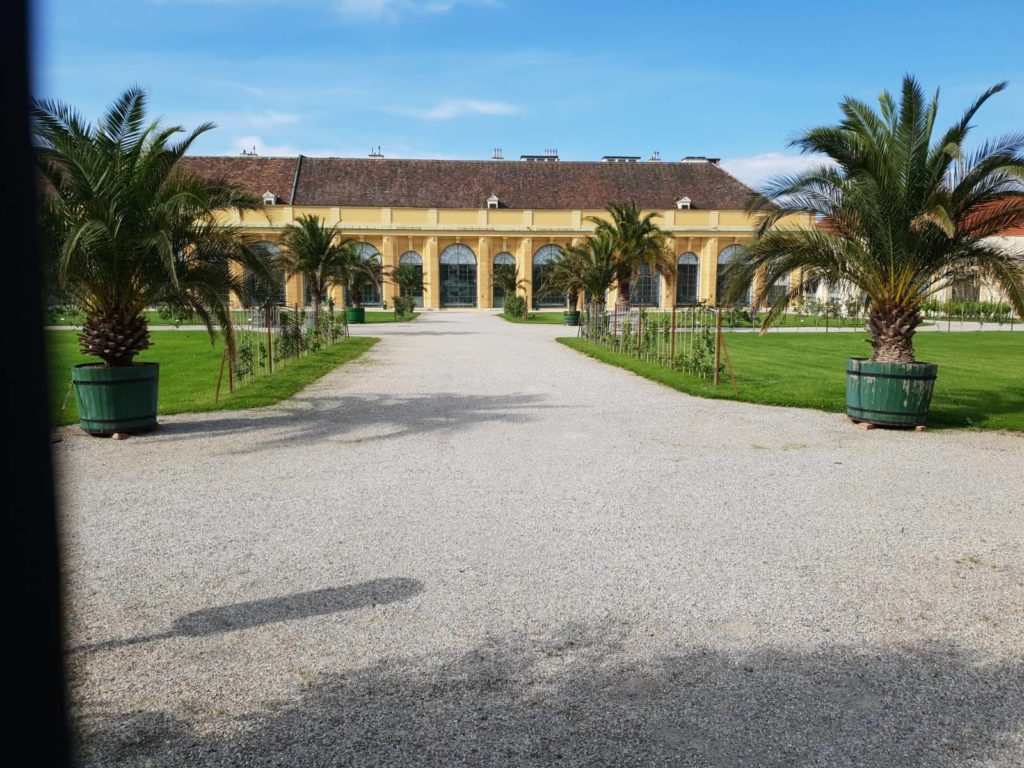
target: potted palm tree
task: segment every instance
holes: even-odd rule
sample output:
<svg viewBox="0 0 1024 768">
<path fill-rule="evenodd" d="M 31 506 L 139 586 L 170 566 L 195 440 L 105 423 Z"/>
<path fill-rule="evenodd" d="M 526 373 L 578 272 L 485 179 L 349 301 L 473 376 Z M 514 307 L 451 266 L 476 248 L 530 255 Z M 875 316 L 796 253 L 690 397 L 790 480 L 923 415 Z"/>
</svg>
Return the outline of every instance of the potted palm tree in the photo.
<svg viewBox="0 0 1024 768">
<path fill-rule="evenodd" d="M 204 179 L 183 169 L 178 162 L 196 139 L 214 126 L 206 123 L 176 140 L 183 129 L 146 122 L 146 93 L 134 87 L 122 93 L 95 127 L 84 121 L 72 107 L 55 101 L 35 101 L 32 112 L 32 125 L 42 188 L 40 222 L 55 293 L 68 296 L 85 317 L 78 339 L 81 351 L 102 361 L 77 365 L 72 370 L 82 429 L 96 435 L 142 431 L 156 426 L 159 364 L 133 362 L 136 356 L 151 345 L 145 309 L 161 302 L 172 312 L 198 316 L 214 336 L 216 325 L 234 349 L 228 294 L 246 295 L 244 272 L 270 279 L 263 251 L 249 246 L 237 228 L 219 222 L 217 212 L 256 210 L 260 202 L 232 184 Z"/>
<path fill-rule="evenodd" d="M 323 220 L 316 216 L 308 214 L 300 217 L 284 229 L 281 242 L 285 249 L 282 255 L 282 267 L 288 276 L 299 274 L 309 289 L 313 312 L 315 328 L 320 328 L 320 308 L 331 286 L 345 284 L 353 267 L 352 255 L 349 250 L 350 239 L 340 239 L 339 230 L 337 226 L 327 226 Z"/>
<path fill-rule="evenodd" d="M 664 274 L 670 274 L 675 267 L 675 257 L 665 249 L 665 232 L 655 223 L 659 215 L 653 212 L 644 214 L 634 202 L 608 204 L 605 209 L 608 218 L 591 216 L 587 219 L 595 225 L 595 233 L 604 233 L 614 246 L 616 269 L 615 283 L 618 288 L 618 306 L 628 307 L 632 280 L 640 268 L 645 266 Z"/>
<path fill-rule="evenodd" d="M 617 279 L 621 271 L 620 252 L 612 234 L 606 230 L 601 229 L 580 243 L 571 245 L 564 249 L 562 257 L 566 265 L 558 267 L 558 273 L 565 269 L 575 272 L 575 278 L 570 284 L 567 280 L 567 286 L 584 295 L 589 322 L 584 329 L 586 336 L 596 337 L 604 327 L 605 303 L 607 293 L 617 285 Z"/>
<path fill-rule="evenodd" d="M 347 294 L 352 306 L 346 307 L 346 320 L 351 324 L 360 324 L 365 323 L 365 309 L 361 304 L 363 291 L 370 287 L 375 287 L 379 290 L 385 275 L 384 268 L 380 261 L 375 258 L 363 259 L 355 250 L 347 246 L 349 264 L 344 276 Z"/>
<path fill-rule="evenodd" d="M 551 262 L 543 285 L 539 289 L 540 294 L 561 293 L 566 296 L 566 308 L 563 313 L 563 323 L 567 326 L 578 326 L 580 318 L 578 303 L 580 293 L 584 292 L 583 272 L 585 268 L 586 252 L 586 245 L 577 244 L 568 246 Z"/>
<path fill-rule="evenodd" d="M 925 423 L 938 366 L 915 359 L 913 337 L 922 319 L 922 306 L 933 294 L 972 276 L 984 276 L 1000 286 L 1017 313 L 1024 311 L 1024 261 L 991 238 L 1007 229 L 1024 225 L 1024 136 L 1018 134 L 983 144 L 972 152 L 964 145 L 979 107 L 1006 86 L 1001 83 L 983 93 L 956 123 L 936 138 L 934 131 L 939 95 L 927 100 L 915 78 L 906 76 L 899 103 L 887 92 L 880 97 L 878 110 L 850 97 L 840 103 L 844 118 L 840 124 L 812 129 L 793 143 L 803 152 L 823 154 L 830 160 L 796 176 L 775 178 L 750 205 L 761 216 L 755 241 L 729 273 L 726 296 L 735 299 L 754 281 L 759 305 L 772 285 L 795 270 L 802 273 L 802 281 L 847 282 L 867 294 L 865 320 L 872 348 L 871 357 L 850 359 L 847 366 L 847 413 L 852 419 L 885 426 L 919 426 Z M 777 226 L 785 216 L 809 212 L 816 215 L 820 226 L 795 228 Z M 799 285 L 772 303 L 762 325 L 764 330 L 799 293 Z"/>
</svg>

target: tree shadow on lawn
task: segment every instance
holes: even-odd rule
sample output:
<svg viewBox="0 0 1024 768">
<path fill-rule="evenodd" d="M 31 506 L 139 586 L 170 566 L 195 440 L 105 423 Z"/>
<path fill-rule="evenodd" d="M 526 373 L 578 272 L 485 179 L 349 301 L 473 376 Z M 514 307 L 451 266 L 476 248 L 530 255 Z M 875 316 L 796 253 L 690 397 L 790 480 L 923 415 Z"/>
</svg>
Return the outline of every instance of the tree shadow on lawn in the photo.
<svg viewBox="0 0 1024 768">
<path fill-rule="evenodd" d="M 365 582 L 207 608 L 180 616 L 167 631 L 86 645 L 70 649 L 70 653 L 102 651 L 176 637 L 200 637 L 242 630 L 274 623 L 287 622 L 379 605 L 409 599 L 423 592 L 424 588 L 422 581 L 406 578 L 381 578 Z"/>
<path fill-rule="evenodd" d="M 589 631 L 576 627 L 554 635 L 485 642 L 463 655 L 392 658 L 369 667 L 323 676 L 288 700 L 270 703 L 264 711 L 236 718 L 142 710 L 112 717 L 109 713 L 79 713 L 76 722 L 82 765 L 174 767 L 243 765 L 252 766 L 680 766 L 721 767 L 860 766 L 864 768 L 941 768 L 945 766 L 1012 766 L 1024 760 L 1020 729 L 1024 715 L 1024 667 L 1018 662 L 986 662 L 958 647 L 868 647 L 826 646 L 806 651 L 766 645 L 738 651 L 700 646 L 686 647 L 637 663 L 613 630 Z M 210 700 L 203 709 L 213 713 L 218 702 Z"/>
<path fill-rule="evenodd" d="M 1015 391 L 996 392 L 991 390 L 963 389 L 954 390 L 942 386 L 941 379 L 937 382 L 928 419 L 929 426 L 945 428 L 966 428 L 988 424 L 995 418 L 1002 422 L 999 417 L 1018 416 L 1024 412 L 1024 386 Z M 1006 428 L 1021 430 L 1019 417 L 1015 424 L 1008 424 Z"/>
<path fill-rule="evenodd" d="M 356 395 L 339 396 L 299 395 L 281 404 L 264 408 L 173 422 L 162 422 L 154 437 L 158 439 L 176 439 L 202 435 L 261 433 L 260 438 L 244 445 L 239 452 L 280 448 L 289 445 L 356 435 L 353 439 L 358 442 L 388 439 L 439 431 L 467 429 L 475 424 L 493 422 L 520 424 L 535 419 L 539 409 L 565 407 L 543 404 L 543 397 L 536 395 L 470 395 L 454 393 L 435 393 L 421 396 Z"/>
</svg>

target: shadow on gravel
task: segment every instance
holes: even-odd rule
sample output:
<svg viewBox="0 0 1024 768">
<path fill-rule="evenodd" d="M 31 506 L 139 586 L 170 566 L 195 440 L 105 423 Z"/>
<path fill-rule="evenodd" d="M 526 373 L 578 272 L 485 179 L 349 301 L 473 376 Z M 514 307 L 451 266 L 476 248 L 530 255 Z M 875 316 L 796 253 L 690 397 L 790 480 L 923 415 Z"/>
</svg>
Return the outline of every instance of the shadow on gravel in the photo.
<svg viewBox="0 0 1024 768">
<path fill-rule="evenodd" d="M 536 419 L 538 410 L 565 406 L 546 406 L 539 395 L 501 395 L 489 396 L 452 393 L 437 393 L 422 396 L 349 395 L 343 396 L 298 395 L 282 404 L 267 409 L 221 415 L 181 422 L 161 423 L 156 439 L 176 439 L 202 435 L 258 433 L 258 439 L 239 445 L 237 453 L 248 453 L 318 440 L 330 440 L 355 434 L 358 443 L 445 430 L 462 430 L 486 422 L 523 423 Z"/>
<path fill-rule="evenodd" d="M 144 710 L 115 717 L 107 711 L 79 715 L 76 722 L 83 765 L 134 766 L 386 766 L 678 766 L 723 767 L 860 766 L 864 768 L 926 768 L 1021 765 L 1024 755 L 1019 729 L 1024 718 L 1024 669 L 1019 662 L 987 662 L 958 647 L 822 647 L 807 651 L 767 646 L 738 651 L 704 647 L 683 647 L 642 663 L 634 662 L 614 631 L 586 632 L 576 628 L 560 636 L 483 644 L 460 656 L 397 659 L 320 678 L 288 700 L 268 703 L 266 711 L 218 717 L 216 699 L 203 702 L 201 715 Z"/>
<path fill-rule="evenodd" d="M 217 606 L 189 613 L 176 619 L 168 631 L 72 648 L 71 653 L 108 650 L 174 637 L 199 637 L 241 630 L 273 623 L 292 621 L 410 599 L 424 591 L 423 583 L 418 580 L 405 578 L 383 578 L 340 587 L 328 588 L 253 601 Z"/>
</svg>

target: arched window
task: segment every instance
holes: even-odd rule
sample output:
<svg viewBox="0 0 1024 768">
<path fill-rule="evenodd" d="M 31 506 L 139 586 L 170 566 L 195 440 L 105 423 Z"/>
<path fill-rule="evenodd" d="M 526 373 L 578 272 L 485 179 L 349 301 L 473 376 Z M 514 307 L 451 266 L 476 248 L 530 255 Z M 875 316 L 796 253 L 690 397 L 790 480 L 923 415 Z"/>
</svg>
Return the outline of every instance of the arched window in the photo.
<svg viewBox="0 0 1024 768">
<path fill-rule="evenodd" d="M 679 255 L 677 268 L 676 305 L 695 305 L 699 298 L 699 258 L 694 252 L 687 252 Z"/>
<path fill-rule="evenodd" d="M 442 307 L 475 307 L 477 294 L 477 260 L 472 250 L 464 244 L 456 243 L 445 248 L 440 255 L 440 303 Z"/>
<path fill-rule="evenodd" d="M 723 298 L 730 271 L 730 266 L 745 253 L 745 247 L 738 245 L 729 245 L 722 249 L 717 259 L 716 293 L 716 302 L 720 307 L 723 302 Z M 750 287 L 748 286 L 744 294 L 737 298 L 733 304 L 739 306 L 745 306 L 750 304 Z"/>
<path fill-rule="evenodd" d="M 548 244 L 540 247 L 535 253 L 532 262 L 532 274 L 533 304 L 534 308 L 564 307 L 566 300 L 565 294 L 554 292 L 548 292 L 542 295 L 539 293 L 550 270 L 550 263 L 561 256 L 562 249 L 554 244 Z"/>
<path fill-rule="evenodd" d="M 790 292 L 791 273 L 787 272 L 776 280 L 767 290 L 765 296 L 765 301 L 769 306 L 773 305 L 778 301 L 788 296 Z"/>
<path fill-rule="evenodd" d="M 516 263 L 513 254 L 506 252 L 501 252 L 496 255 L 493 260 L 492 281 L 493 292 L 492 297 L 492 305 L 495 309 L 504 307 L 505 297 L 505 292 L 496 278 L 502 270 L 509 273 L 514 277 L 516 273 Z"/>
<path fill-rule="evenodd" d="M 266 285 L 257 283 L 255 276 L 250 270 L 246 270 L 245 279 L 246 291 L 249 295 L 244 300 L 250 305 L 260 306 L 268 303 L 280 305 L 284 305 L 286 301 L 286 275 L 282 269 L 274 278 L 275 288 L 270 288 Z M 265 251 L 269 258 L 278 264 L 282 255 L 280 247 L 275 243 L 267 241 L 261 241 L 254 244 Z"/>
<path fill-rule="evenodd" d="M 820 279 L 815 278 L 805 280 L 801 286 L 801 296 L 804 301 L 814 301 L 818 299 L 818 294 L 821 283 Z"/>
<path fill-rule="evenodd" d="M 980 300 L 980 292 L 981 286 L 980 281 L 975 275 L 958 281 L 952 285 L 951 300 L 957 302 L 976 302 Z"/>
<path fill-rule="evenodd" d="M 358 256 L 364 261 L 369 261 L 374 260 L 380 263 L 381 257 L 377 248 L 370 244 L 365 242 L 357 242 L 352 246 Z M 360 302 L 364 306 L 369 305 L 378 305 L 382 304 L 380 286 L 372 284 L 365 286 L 361 293 Z"/>
<path fill-rule="evenodd" d="M 423 267 L 423 260 L 421 255 L 414 251 L 407 251 L 399 256 L 399 265 L 407 265 L 417 271 L 422 285 Z M 413 290 L 409 294 L 413 299 L 416 307 L 423 307 L 423 287 Z"/>
<path fill-rule="evenodd" d="M 661 275 L 657 270 L 648 265 L 641 265 L 630 283 L 629 299 L 630 305 L 638 307 L 657 307 L 660 303 L 660 291 Z"/>
</svg>

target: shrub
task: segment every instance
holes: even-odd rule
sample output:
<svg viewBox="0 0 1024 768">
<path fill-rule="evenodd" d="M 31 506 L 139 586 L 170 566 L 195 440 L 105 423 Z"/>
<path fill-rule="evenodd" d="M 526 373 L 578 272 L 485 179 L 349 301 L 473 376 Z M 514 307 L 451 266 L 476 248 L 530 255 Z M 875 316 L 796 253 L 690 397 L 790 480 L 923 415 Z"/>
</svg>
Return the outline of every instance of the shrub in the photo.
<svg viewBox="0 0 1024 768">
<path fill-rule="evenodd" d="M 504 306 L 504 314 L 508 317 L 516 319 L 525 319 L 527 312 L 527 305 L 525 297 L 518 294 L 506 296 Z"/>
<path fill-rule="evenodd" d="M 415 300 L 410 296 L 399 296 L 394 299 L 394 310 L 397 318 L 407 315 L 411 315 L 415 309 Z"/>
</svg>

